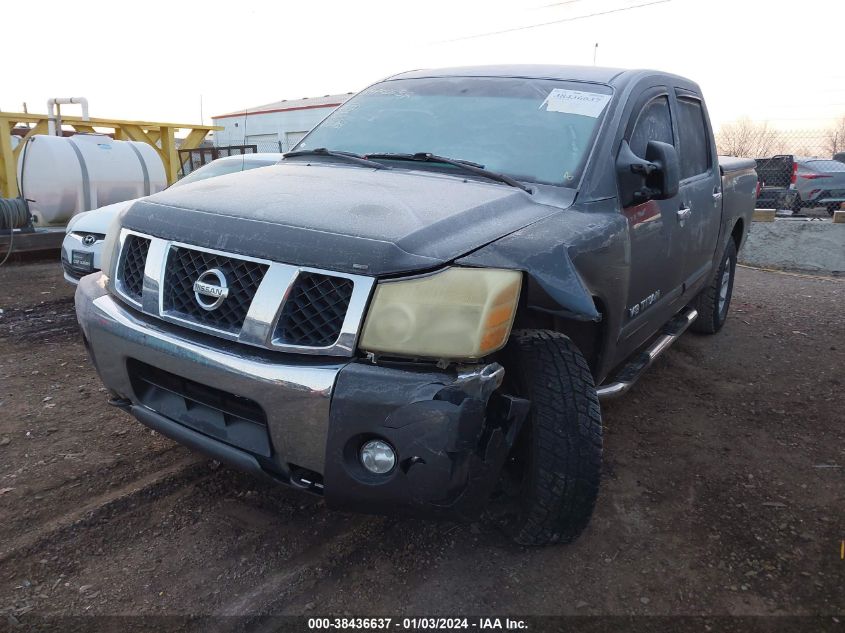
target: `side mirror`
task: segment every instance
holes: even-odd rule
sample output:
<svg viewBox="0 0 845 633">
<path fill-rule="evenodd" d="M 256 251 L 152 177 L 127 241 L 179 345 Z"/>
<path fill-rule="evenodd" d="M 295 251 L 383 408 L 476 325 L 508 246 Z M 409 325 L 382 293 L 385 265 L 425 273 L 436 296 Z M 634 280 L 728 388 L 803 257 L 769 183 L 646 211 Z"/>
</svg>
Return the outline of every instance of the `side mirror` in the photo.
<svg viewBox="0 0 845 633">
<path fill-rule="evenodd" d="M 649 141 L 646 151 L 646 158 L 641 158 L 633 153 L 627 141 L 623 141 L 617 158 L 616 167 L 620 193 L 620 201 L 623 207 L 641 204 L 652 199 L 667 199 L 676 196 L 679 190 L 680 168 L 677 153 L 673 145 L 658 141 Z"/>
<path fill-rule="evenodd" d="M 647 186 L 658 192 L 653 198 L 659 200 L 672 198 L 678 194 L 680 177 L 680 164 L 676 149 L 672 144 L 658 141 L 649 141 L 646 152 L 646 159 L 656 165 L 657 169 L 647 181 Z"/>
</svg>

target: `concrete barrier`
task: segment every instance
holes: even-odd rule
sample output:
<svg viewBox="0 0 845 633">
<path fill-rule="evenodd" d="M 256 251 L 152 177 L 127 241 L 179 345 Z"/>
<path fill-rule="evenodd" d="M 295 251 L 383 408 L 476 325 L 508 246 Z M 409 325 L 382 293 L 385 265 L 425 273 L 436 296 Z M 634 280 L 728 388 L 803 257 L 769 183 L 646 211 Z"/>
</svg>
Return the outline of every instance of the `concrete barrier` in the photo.
<svg viewBox="0 0 845 633">
<path fill-rule="evenodd" d="M 739 262 L 758 267 L 815 272 L 838 275 L 845 275 L 845 224 L 834 224 L 830 219 L 818 220 L 779 218 L 772 222 L 753 222 L 748 237 L 739 254 Z"/>
</svg>

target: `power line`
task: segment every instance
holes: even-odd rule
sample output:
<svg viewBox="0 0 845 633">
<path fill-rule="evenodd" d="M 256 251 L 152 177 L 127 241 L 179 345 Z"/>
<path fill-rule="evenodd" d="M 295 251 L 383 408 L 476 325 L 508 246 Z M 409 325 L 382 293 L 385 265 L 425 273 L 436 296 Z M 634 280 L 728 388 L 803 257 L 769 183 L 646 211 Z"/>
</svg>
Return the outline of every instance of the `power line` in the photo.
<svg viewBox="0 0 845 633">
<path fill-rule="evenodd" d="M 551 3 L 551 4 L 542 5 L 535 8 L 543 9 L 572 4 L 584 1 L 585 0 L 563 0 L 565 1 Z"/>
<path fill-rule="evenodd" d="M 563 23 L 616 13 L 645 7 L 660 4 L 671 2 L 673 0 L 654 0 L 654 1 L 627 7 L 623 7 L 595 13 L 567 18 L 530 25 L 518 27 L 497 31 L 473 35 L 447 40 L 445 42 L 453 42 L 479 38 L 503 34 Z"/>
</svg>

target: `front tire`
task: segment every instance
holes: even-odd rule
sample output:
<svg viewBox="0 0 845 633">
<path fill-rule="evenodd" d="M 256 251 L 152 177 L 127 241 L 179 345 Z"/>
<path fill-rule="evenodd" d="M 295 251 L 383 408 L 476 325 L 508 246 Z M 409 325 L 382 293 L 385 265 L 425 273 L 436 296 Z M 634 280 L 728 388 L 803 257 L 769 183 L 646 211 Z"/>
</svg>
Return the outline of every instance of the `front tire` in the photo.
<svg viewBox="0 0 845 633">
<path fill-rule="evenodd" d="M 510 359 L 509 370 L 513 389 L 531 401 L 530 413 L 503 477 L 509 479 L 513 507 L 505 520 L 506 529 L 517 543 L 531 546 L 570 542 L 577 538 L 589 523 L 599 491 L 602 454 L 602 430 L 600 406 L 588 363 L 569 338 L 557 332 L 546 330 L 520 330 L 512 333 L 507 352 Z"/>
<path fill-rule="evenodd" d="M 733 239 L 729 239 L 728 243 L 719 266 L 713 275 L 710 282 L 691 304 L 700 314 L 690 327 L 692 331 L 704 334 L 714 334 L 721 330 L 728 315 L 734 282 L 737 257 L 736 245 Z"/>
</svg>

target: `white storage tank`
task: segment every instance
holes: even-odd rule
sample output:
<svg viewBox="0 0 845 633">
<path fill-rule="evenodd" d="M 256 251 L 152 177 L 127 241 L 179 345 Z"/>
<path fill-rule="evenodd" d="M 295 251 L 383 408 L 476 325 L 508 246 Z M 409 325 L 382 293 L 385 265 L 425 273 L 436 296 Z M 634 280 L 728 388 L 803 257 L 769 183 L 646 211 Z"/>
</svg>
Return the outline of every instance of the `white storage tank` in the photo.
<svg viewBox="0 0 845 633">
<path fill-rule="evenodd" d="M 31 137 L 19 155 L 18 164 L 18 185 L 27 200 L 36 225 L 65 224 L 74 214 L 107 205 L 156 193 L 167 186 L 163 163 L 154 148 L 143 142 L 117 141 L 106 135 L 96 134 L 78 134 L 68 137 L 38 135 Z"/>
</svg>

